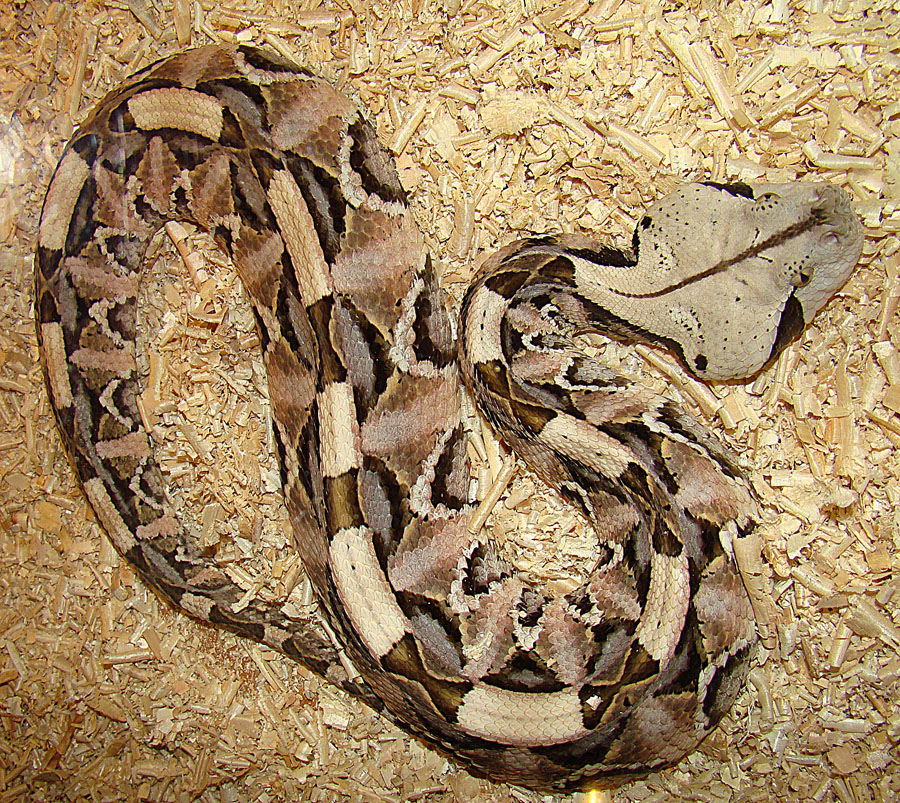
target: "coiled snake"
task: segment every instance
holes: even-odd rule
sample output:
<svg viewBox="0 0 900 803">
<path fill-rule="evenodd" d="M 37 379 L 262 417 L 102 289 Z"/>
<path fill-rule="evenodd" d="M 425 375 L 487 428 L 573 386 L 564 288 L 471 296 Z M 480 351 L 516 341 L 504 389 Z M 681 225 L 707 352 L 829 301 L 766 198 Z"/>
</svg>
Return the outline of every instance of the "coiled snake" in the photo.
<svg viewBox="0 0 900 803">
<path fill-rule="evenodd" d="M 772 360 L 847 278 L 861 252 L 861 228 L 842 191 L 828 184 L 688 185 L 654 205 L 639 221 L 630 253 L 571 235 L 520 240 L 490 258 L 465 296 L 458 328 L 448 313 L 392 162 L 355 106 L 328 84 L 276 57 L 249 48 L 207 47 L 175 55 L 139 73 L 101 101 L 64 152 L 46 196 L 40 224 L 35 280 L 37 330 L 46 382 L 65 449 L 97 516 L 119 551 L 150 585 L 185 612 L 265 643 L 301 661 L 480 775 L 537 788 L 609 787 L 681 760 L 715 725 L 741 688 L 757 636 L 750 604 L 732 556 L 732 543 L 754 528 L 756 502 L 730 453 L 673 404 L 586 358 L 573 339 L 586 330 L 666 346 L 698 377 L 721 380 L 752 375 Z M 284 495 L 296 544 L 328 625 L 359 676 L 347 675 L 334 644 L 309 625 L 261 602 L 235 606 L 243 594 L 173 516 L 140 412 L 135 350 L 135 311 L 143 253 L 153 233 L 170 219 L 188 219 L 211 231 L 230 253 L 255 311 L 267 371 Z M 537 474 L 587 517 L 600 543 L 600 556 L 583 585 L 556 594 L 513 569 L 484 534 L 470 534 L 469 470 L 460 412 L 460 377 L 493 427 Z"/>
</svg>

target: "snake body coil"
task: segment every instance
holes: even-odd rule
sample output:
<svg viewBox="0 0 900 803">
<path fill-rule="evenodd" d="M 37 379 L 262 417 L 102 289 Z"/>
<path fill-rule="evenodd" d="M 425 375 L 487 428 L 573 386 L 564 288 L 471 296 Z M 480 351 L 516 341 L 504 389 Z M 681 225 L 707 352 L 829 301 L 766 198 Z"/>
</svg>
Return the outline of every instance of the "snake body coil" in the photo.
<svg viewBox="0 0 900 803">
<path fill-rule="evenodd" d="M 45 198 L 37 250 L 35 312 L 44 372 L 62 441 L 89 500 L 117 549 L 152 587 L 185 612 L 270 645 L 294 657 L 480 775 L 537 788 L 608 787 L 677 762 L 712 729 L 741 689 L 756 636 L 751 608 L 730 548 L 754 527 L 755 500 L 728 450 L 671 403 L 588 359 L 574 345 L 574 336 L 590 330 L 667 346 L 698 376 L 719 379 L 752 374 L 767 364 L 844 281 L 860 255 L 861 229 L 842 192 L 829 185 L 689 185 L 649 209 L 636 229 L 633 253 L 618 251 L 572 235 L 516 242 L 491 258 L 465 297 L 457 337 L 391 160 L 355 106 L 320 79 L 255 49 L 207 47 L 175 55 L 139 73 L 101 102 L 67 147 Z M 144 252 L 154 231 L 171 219 L 188 219 L 209 230 L 231 255 L 255 311 L 268 378 L 283 488 L 296 544 L 326 620 L 359 677 L 347 676 L 334 645 L 311 624 L 263 602 L 235 605 L 245 596 L 174 518 L 138 405 L 134 315 Z M 600 540 L 598 561 L 580 587 L 557 594 L 514 570 L 485 535 L 470 533 L 469 470 L 460 413 L 460 375 L 490 423 L 543 479 L 584 514 Z"/>
</svg>

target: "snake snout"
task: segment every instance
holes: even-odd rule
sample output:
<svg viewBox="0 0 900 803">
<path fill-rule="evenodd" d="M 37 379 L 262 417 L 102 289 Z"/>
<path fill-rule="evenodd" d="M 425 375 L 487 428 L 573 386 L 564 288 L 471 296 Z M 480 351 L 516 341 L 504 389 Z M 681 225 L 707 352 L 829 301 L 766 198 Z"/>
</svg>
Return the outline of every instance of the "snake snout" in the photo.
<svg viewBox="0 0 900 803">
<path fill-rule="evenodd" d="M 809 186 L 814 194 L 808 213 L 813 224 L 806 247 L 808 251 L 805 261 L 811 270 L 811 280 L 798 290 L 796 296 L 804 310 L 805 319 L 809 320 L 846 280 L 858 261 L 862 251 L 864 232 L 860 220 L 853 210 L 849 195 L 842 188 L 824 182 Z"/>
</svg>

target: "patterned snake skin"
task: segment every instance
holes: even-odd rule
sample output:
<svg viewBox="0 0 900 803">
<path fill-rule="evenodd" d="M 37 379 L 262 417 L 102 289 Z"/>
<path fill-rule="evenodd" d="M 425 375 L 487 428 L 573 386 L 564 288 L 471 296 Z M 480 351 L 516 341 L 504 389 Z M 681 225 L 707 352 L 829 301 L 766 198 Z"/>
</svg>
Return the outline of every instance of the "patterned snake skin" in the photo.
<svg viewBox="0 0 900 803">
<path fill-rule="evenodd" d="M 741 690 L 757 635 L 750 603 L 733 557 L 733 545 L 753 529 L 757 504 L 731 453 L 670 402 L 595 363 L 575 347 L 574 336 L 589 331 L 666 346 L 698 377 L 722 379 L 752 375 L 772 360 L 847 278 L 861 252 L 862 230 L 842 191 L 828 184 L 688 185 L 651 207 L 637 225 L 632 251 L 619 251 L 573 235 L 519 241 L 491 257 L 465 296 L 458 328 L 450 317 L 390 158 L 354 105 L 320 79 L 257 49 L 208 47 L 179 54 L 144 70 L 101 102 L 67 147 L 47 193 L 40 225 L 35 281 L 37 330 L 46 382 L 65 449 L 97 516 L 119 551 L 151 586 L 185 612 L 276 648 L 310 667 L 477 774 L 529 787 L 561 790 L 616 785 L 678 762 L 710 732 Z M 143 255 L 153 233 L 171 219 L 188 219 L 209 230 L 231 255 L 255 311 L 268 378 L 283 488 L 296 544 L 335 643 L 319 629 L 263 602 L 235 605 L 245 595 L 175 519 L 138 405 L 135 314 Z M 513 569 L 483 532 L 470 533 L 469 468 L 460 411 L 460 377 L 490 423 L 540 477 L 585 515 L 599 539 L 599 557 L 582 586 L 559 594 Z"/>
</svg>

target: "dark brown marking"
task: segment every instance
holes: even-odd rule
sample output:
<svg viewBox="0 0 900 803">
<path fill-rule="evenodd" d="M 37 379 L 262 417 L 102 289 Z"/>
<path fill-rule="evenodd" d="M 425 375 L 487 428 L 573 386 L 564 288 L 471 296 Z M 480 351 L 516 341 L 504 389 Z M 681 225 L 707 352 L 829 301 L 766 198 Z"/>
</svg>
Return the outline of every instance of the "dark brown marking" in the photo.
<svg viewBox="0 0 900 803">
<path fill-rule="evenodd" d="M 356 470 L 351 470 L 337 477 L 325 477 L 324 482 L 326 509 L 326 517 L 328 532 L 332 534 L 336 533 L 342 529 L 360 527 L 366 523 L 359 507 Z"/>
</svg>

